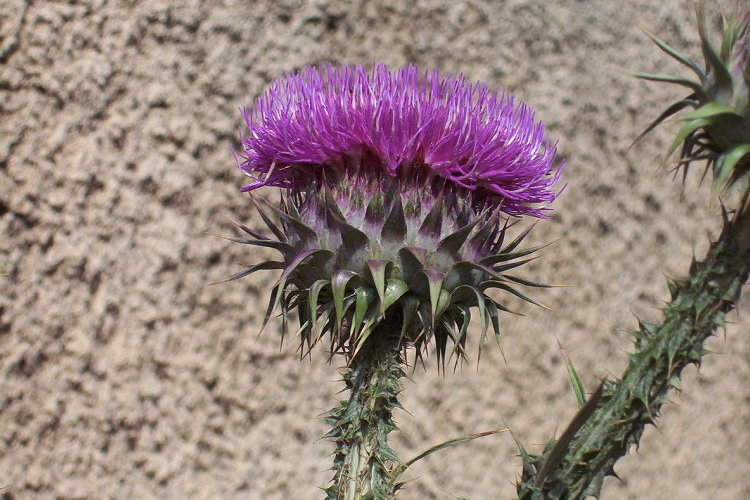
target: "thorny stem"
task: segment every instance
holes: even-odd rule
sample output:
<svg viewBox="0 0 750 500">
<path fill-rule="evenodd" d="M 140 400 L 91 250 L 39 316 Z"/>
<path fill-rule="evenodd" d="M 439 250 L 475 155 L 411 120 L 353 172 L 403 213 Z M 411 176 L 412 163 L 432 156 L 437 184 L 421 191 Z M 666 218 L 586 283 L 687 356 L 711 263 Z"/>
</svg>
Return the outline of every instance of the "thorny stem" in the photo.
<svg viewBox="0 0 750 500">
<path fill-rule="evenodd" d="M 400 378 L 405 375 L 401 367 L 401 355 L 397 347 L 397 338 L 393 339 L 385 332 L 378 329 L 371 336 L 364 347 L 351 362 L 344 378 L 350 397 L 331 410 L 326 421 L 333 427 L 326 437 L 333 439 L 336 444 L 333 469 L 335 473 L 332 484 L 326 491 L 328 500 L 393 499 L 397 488 L 395 468 L 399 461 L 394 451 L 388 446 L 387 435 L 396 428 L 392 418 L 392 410 L 398 406 L 397 396 L 400 391 Z"/>
<path fill-rule="evenodd" d="M 634 333 L 636 348 L 620 381 L 605 381 L 581 410 L 568 429 L 555 444 L 553 440 L 541 456 L 530 456 L 520 447 L 524 465 L 522 478 L 518 485 L 519 499 L 576 499 L 599 495 L 605 475 L 614 475 L 614 463 L 639 441 L 645 426 L 657 417 L 671 387 L 680 389 L 680 373 L 689 364 L 699 364 L 706 352 L 703 347 L 704 342 L 725 324 L 725 315 L 733 309 L 750 274 L 750 205 L 743 202 L 741 212 L 730 221 L 725 217 L 724 227 L 719 239 L 712 243 L 704 261 L 693 261 L 688 279 L 670 283 L 671 301 L 664 310 L 664 321 L 660 324 L 640 323 L 638 330 Z"/>
</svg>

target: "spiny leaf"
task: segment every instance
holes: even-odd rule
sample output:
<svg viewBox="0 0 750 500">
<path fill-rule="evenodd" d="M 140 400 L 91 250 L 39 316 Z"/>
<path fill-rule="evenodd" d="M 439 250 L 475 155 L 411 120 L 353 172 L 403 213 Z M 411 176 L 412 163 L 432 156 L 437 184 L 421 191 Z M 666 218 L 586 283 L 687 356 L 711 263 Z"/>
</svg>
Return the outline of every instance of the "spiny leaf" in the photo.
<svg viewBox="0 0 750 500">
<path fill-rule="evenodd" d="M 476 271 L 480 273 L 477 277 L 480 279 L 487 275 L 499 281 L 504 281 L 503 276 L 486 266 L 470 261 L 462 261 L 456 263 L 453 265 L 449 274 L 449 278 L 454 278 L 455 275 L 462 276 L 469 272 Z"/>
<path fill-rule="evenodd" d="M 702 3 L 696 7 L 698 20 L 699 35 L 701 42 L 701 47 L 707 64 L 710 69 L 714 71 L 717 77 L 726 83 L 731 85 L 732 81 L 731 75 L 709 40 L 704 7 Z"/>
<path fill-rule="evenodd" d="M 401 302 L 402 304 L 402 325 L 399 342 L 400 346 L 405 337 L 408 329 L 417 311 L 420 304 L 420 301 L 418 297 L 412 294 L 405 294 L 402 298 Z"/>
<path fill-rule="evenodd" d="M 667 157 L 673 153 L 685 140 L 690 135 L 699 129 L 711 123 L 710 118 L 703 118 L 694 120 L 687 123 L 681 128 L 667 152 Z"/>
<path fill-rule="evenodd" d="M 375 329 L 375 325 L 379 323 L 379 320 L 382 316 L 374 311 L 371 311 L 365 321 L 362 331 L 361 335 L 358 336 L 356 340 L 356 345 L 354 350 L 351 355 L 350 362 L 356 357 L 358 353 L 364 345 L 366 340 L 372 334 Z"/>
<path fill-rule="evenodd" d="M 385 284 L 387 267 L 392 261 L 384 260 L 368 260 L 366 263 L 370 271 L 374 285 L 379 297 L 381 306 L 381 314 L 385 312 L 384 302 Z"/>
<path fill-rule="evenodd" d="M 454 352 L 461 354 L 463 354 L 463 349 L 465 345 L 466 341 L 468 327 L 470 323 L 471 319 L 471 313 L 470 308 L 462 304 L 456 304 L 455 306 L 460 310 L 462 317 L 460 321 L 458 336 L 458 340 L 456 343 L 456 348 L 454 348 Z M 458 346 L 462 347 L 459 352 Z M 458 362 L 459 358 L 455 361 Z"/>
<path fill-rule="evenodd" d="M 318 236 L 317 232 L 299 220 L 290 216 L 290 215 L 276 207 L 271 207 L 273 211 L 279 218 L 281 220 L 286 223 L 289 230 L 298 236 L 303 244 L 310 244 L 318 240 Z"/>
<path fill-rule="evenodd" d="M 441 366 L 444 374 L 445 372 L 445 363 L 447 347 L 447 340 L 450 335 L 449 327 L 448 327 L 442 322 L 435 323 L 433 315 L 432 324 L 432 331 L 434 332 L 435 344 L 435 348 L 437 356 L 437 360 L 438 372 L 440 372 Z"/>
<path fill-rule="evenodd" d="M 521 266 L 538 258 L 540 258 L 536 255 L 535 257 L 501 265 L 494 266 L 492 269 L 496 272 L 499 273 Z"/>
<path fill-rule="evenodd" d="M 219 281 L 208 284 L 211 285 L 215 285 L 239 279 L 249 275 L 257 271 L 262 270 L 270 270 L 283 269 L 286 265 L 282 262 L 270 261 L 266 261 L 255 265 L 251 266 L 244 270 L 239 272 Z"/>
<path fill-rule="evenodd" d="M 383 225 L 381 232 L 381 238 L 386 241 L 393 241 L 398 242 L 403 241 L 407 233 L 407 226 L 404 213 L 403 206 L 400 194 L 397 192 L 393 194 L 393 204 L 389 213 Z"/>
<path fill-rule="evenodd" d="M 510 430 L 506 428 L 507 429 L 499 429 L 478 433 L 470 434 L 449 440 L 434 446 L 423 452 L 399 466 L 396 471 L 396 475 L 401 475 L 404 471 L 418 461 L 436 452 L 449 447 L 468 441 L 500 433 L 508 432 Z"/>
<path fill-rule="evenodd" d="M 437 238 L 440 236 L 442 224 L 442 205 L 443 203 L 442 194 L 439 194 L 435 200 L 431 209 L 425 218 L 419 230 L 419 234 L 426 237 Z"/>
<path fill-rule="evenodd" d="M 565 287 L 568 285 L 552 285 L 543 283 L 535 282 L 511 275 L 507 274 L 503 274 L 503 277 L 509 280 L 526 286 L 540 288 L 556 288 Z"/>
<path fill-rule="evenodd" d="M 398 279 L 392 278 L 387 280 L 387 281 L 383 297 L 383 309 L 386 310 L 397 301 L 398 301 L 401 296 L 409 290 L 409 287 L 407 283 Z"/>
<path fill-rule="evenodd" d="M 451 290 L 451 303 L 462 303 L 467 305 L 470 307 L 478 306 L 478 302 L 483 302 L 484 296 L 482 292 L 474 286 L 470 284 L 460 284 Z"/>
<path fill-rule="evenodd" d="M 284 254 L 287 254 L 293 250 L 292 246 L 287 243 L 268 239 L 252 239 L 232 237 L 227 237 L 220 235 L 214 234 L 214 236 L 237 243 L 270 248 L 277 250 Z"/>
<path fill-rule="evenodd" d="M 294 259 L 284 270 L 281 277 L 279 279 L 279 283 L 284 280 L 302 263 L 306 260 L 312 257 L 319 256 L 326 256 L 333 257 L 333 253 L 329 250 L 325 249 L 312 249 L 299 253 Z"/>
<path fill-rule="evenodd" d="M 723 33 L 722 44 L 719 55 L 723 61 L 730 57 L 733 46 L 746 28 L 746 21 L 744 22 L 740 19 L 733 19 L 729 20 L 722 11 L 722 23 Z"/>
<path fill-rule="evenodd" d="M 358 273 L 348 270 L 339 270 L 332 275 L 331 282 L 331 286 L 335 311 L 336 327 L 336 331 L 340 331 L 344 310 L 344 299 L 347 283 Z"/>
<path fill-rule="evenodd" d="M 324 183 L 321 189 L 323 192 L 323 197 L 325 206 L 327 213 L 331 214 L 338 219 L 345 220 L 345 218 L 340 209 L 338 205 L 330 191 Z"/>
<path fill-rule="evenodd" d="M 639 319 L 638 320 L 639 328 L 640 332 L 646 333 L 649 337 L 653 337 L 657 334 L 659 326 L 657 323 L 649 322 Z"/>
<path fill-rule="evenodd" d="M 485 298 L 485 306 L 487 311 L 488 317 L 492 324 L 495 337 L 498 347 L 502 349 L 501 342 L 501 336 L 499 324 L 497 303 L 493 300 L 489 298 Z"/>
<path fill-rule="evenodd" d="M 461 247 L 465 244 L 468 236 L 480 220 L 479 216 L 477 218 L 460 229 L 448 235 L 441 240 L 438 245 L 435 253 L 439 254 L 444 252 L 457 259 Z"/>
<path fill-rule="evenodd" d="M 429 310 L 429 306 L 425 305 L 420 299 L 419 307 L 416 313 L 419 322 L 422 326 L 417 336 L 413 341 L 416 348 L 416 354 L 418 358 L 421 358 L 421 348 L 430 338 L 433 332 L 433 329 L 428 320 L 430 314 Z"/>
<path fill-rule="evenodd" d="M 308 290 L 293 289 L 288 291 L 286 295 L 285 300 L 290 308 L 292 309 L 296 307 L 301 303 L 307 301 L 307 294 Z"/>
<path fill-rule="evenodd" d="M 440 291 L 438 299 L 437 306 L 435 314 L 439 316 L 447 309 L 450 305 L 451 296 L 449 292 L 443 288 Z"/>
<path fill-rule="evenodd" d="M 470 305 L 476 305 L 479 310 L 480 321 L 483 325 L 483 329 L 479 341 L 477 362 L 480 361 L 484 343 L 489 324 L 489 317 L 488 319 L 485 303 L 485 296 L 480 290 L 473 286 L 467 285 L 461 285 L 452 291 L 452 302 L 455 302 L 455 298 L 456 294 L 462 291 L 467 291 L 474 294 L 477 303 Z"/>
<path fill-rule="evenodd" d="M 688 121 L 705 118 L 710 118 L 725 115 L 732 115 L 742 120 L 742 115 L 738 111 L 733 108 L 714 102 L 708 102 L 695 110 L 679 118 L 682 120 Z"/>
<path fill-rule="evenodd" d="M 263 332 L 271 317 L 282 299 L 283 293 L 286 284 L 286 280 L 283 276 L 279 281 L 278 284 L 273 287 L 268 306 L 261 327 L 260 332 Z"/>
<path fill-rule="evenodd" d="M 532 247 L 515 252 L 504 252 L 481 259 L 479 263 L 483 265 L 492 265 L 522 257 L 536 252 L 552 244 L 553 242 L 552 242 Z"/>
<path fill-rule="evenodd" d="M 432 269 L 426 269 L 421 272 L 427 277 L 431 308 L 432 324 L 434 328 L 438 308 L 444 275 L 439 271 Z"/>
<path fill-rule="evenodd" d="M 586 422 L 598 406 L 600 400 L 604 389 L 604 382 L 602 382 L 597 389 L 591 396 L 588 401 L 578 412 L 568 427 L 561 436 L 547 456 L 537 475 L 535 483 L 535 487 L 542 487 L 546 481 L 547 477 L 563 458 L 568 447 L 578 431 Z"/>
<path fill-rule="evenodd" d="M 703 70 L 696 62 L 672 48 L 645 28 L 641 27 L 645 34 L 664 52 L 682 64 L 687 66 L 702 80 L 705 76 Z"/>
<path fill-rule="evenodd" d="M 358 229 L 331 213 L 329 213 L 329 217 L 334 221 L 341 234 L 342 246 L 343 251 L 348 255 L 352 255 L 359 251 L 367 248 L 370 243 L 370 240 L 367 235 Z"/>
<path fill-rule="evenodd" d="M 691 96 L 676 102 L 671 105 L 646 127 L 636 138 L 631 144 L 632 147 L 639 142 L 649 133 L 665 120 L 669 117 L 685 108 L 686 107 L 691 105 L 698 106 L 699 102 L 694 98 L 695 94 L 692 94 Z"/>
<path fill-rule="evenodd" d="M 310 322 L 311 328 L 315 331 L 317 327 L 317 318 L 318 300 L 319 294 L 323 287 L 330 283 L 328 279 L 321 279 L 314 282 L 312 286 L 310 287 L 309 296 Z"/>
<path fill-rule="evenodd" d="M 509 244 L 504 248 L 502 249 L 502 253 L 505 254 L 512 252 L 526 237 L 536 225 L 536 221 L 528 227 Z M 502 239 L 499 243 L 502 244 Z"/>
<path fill-rule="evenodd" d="M 489 297 L 485 296 L 487 300 L 492 300 L 494 303 L 496 308 L 501 311 L 518 316 L 524 316 L 523 314 L 516 311 L 510 309 L 500 303 L 495 301 Z"/>
<path fill-rule="evenodd" d="M 667 284 L 671 299 L 675 299 L 678 291 L 679 289 L 680 283 L 677 281 L 673 279 L 667 278 Z"/>
<path fill-rule="evenodd" d="M 398 255 L 399 264 L 398 268 L 402 274 L 402 279 L 410 282 L 413 276 L 424 269 L 425 262 L 424 259 L 426 252 L 424 249 L 418 249 L 405 247 L 399 250 Z"/>
<path fill-rule="evenodd" d="M 350 308 L 355 304 L 356 298 L 356 294 L 351 294 L 344 299 L 343 306 L 342 317 L 346 317 Z M 344 337 L 349 336 L 347 334 L 351 335 L 353 334 L 351 326 L 347 325 L 347 329 L 342 332 L 341 329 L 341 323 L 337 327 L 338 331 L 337 335 L 343 339 Z M 353 314 L 349 317 L 352 318 Z"/>
<path fill-rule="evenodd" d="M 508 284 L 498 280 L 489 280 L 482 283 L 481 285 L 484 289 L 489 288 L 498 288 L 507 291 L 523 300 L 548 310 L 552 310 L 549 307 L 539 302 L 534 299 L 527 296 L 521 292 L 510 286 Z"/>
<path fill-rule="evenodd" d="M 286 336 L 288 328 L 288 308 L 289 294 L 287 297 L 283 297 L 283 290 L 282 292 L 282 296 L 279 302 L 281 322 L 281 326 L 280 349 L 283 345 L 283 342 Z"/>
<path fill-rule="evenodd" d="M 493 231 L 498 227 L 500 216 L 500 210 L 490 214 L 469 239 L 466 246 L 475 252 L 484 247 L 491 238 Z M 508 223 L 506 218 L 504 225 L 500 230 L 500 239 L 503 240 Z"/>
<path fill-rule="evenodd" d="M 456 319 L 451 316 L 446 315 L 440 318 L 440 323 L 444 329 L 445 332 L 452 341 L 454 345 L 454 348 L 451 353 L 451 357 L 455 352 L 460 340 L 460 334 L 458 328 L 460 327 L 461 321 Z"/>
<path fill-rule="evenodd" d="M 323 310 L 318 319 L 318 323 L 324 325 L 320 328 L 310 328 L 309 334 L 306 338 L 308 346 L 307 352 L 304 351 L 302 345 L 300 345 L 300 357 L 303 358 L 311 353 L 312 349 L 323 336 L 327 329 L 327 325 L 329 322 L 330 317 L 333 312 L 333 304 L 328 304 Z"/>
<path fill-rule="evenodd" d="M 716 175 L 713 184 L 714 190 L 718 190 L 725 189 L 731 182 L 735 167 L 750 151 L 750 144 L 742 144 L 733 147 L 720 157 L 720 159 L 717 163 L 718 171 L 718 175 Z"/>
<path fill-rule="evenodd" d="M 300 322 L 300 324 L 295 336 L 302 336 L 303 332 L 310 329 L 311 327 L 309 318 L 305 320 Z M 302 315 L 300 315 L 300 320 L 302 317 Z M 301 341 L 304 342 L 304 339 Z"/>
<path fill-rule="evenodd" d="M 503 219 L 501 213 L 498 209 L 488 218 L 487 225 L 490 229 L 490 240 L 495 242 L 492 249 L 498 249 L 502 248 L 508 230 L 518 222 L 510 222 L 510 218 L 505 218 L 502 227 L 500 227 L 500 220 Z M 495 251 L 492 253 L 499 253 L 499 250 Z"/>
<path fill-rule="evenodd" d="M 572 361 L 559 340 L 558 339 L 558 344 L 560 351 L 565 363 L 569 379 L 577 400 L 579 408 L 583 407 L 586 401 L 586 396 L 584 387 L 573 365 Z"/>
<path fill-rule="evenodd" d="M 383 195 L 377 193 L 369 199 L 365 213 L 365 223 L 370 229 L 379 226 L 382 222 L 385 216 L 384 212 L 383 199 Z"/>
<path fill-rule="evenodd" d="M 358 287 L 355 293 L 356 296 L 354 320 L 351 328 L 355 335 L 359 331 L 364 319 L 369 306 L 375 298 L 376 294 L 370 287 Z"/>
<path fill-rule="evenodd" d="M 300 214 L 297 207 L 299 204 L 289 199 L 293 196 L 291 195 L 286 196 L 288 197 L 284 197 L 284 191 L 280 188 L 281 196 L 281 201 L 280 205 L 282 209 L 289 214 L 292 218 L 300 219 Z"/>
<path fill-rule="evenodd" d="M 254 230 L 231 218 L 227 217 L 233 225 L 242 231 L 257 239 L 262 240 L 268 240 L 269 238 Z"/>
<path fill-rule="evenodd" d="M 250 196 L 251 201 L 255 206 L 256 209 L 266 225 L 274 234 L 279 241 L 285 242 L 288 240 L 284 234 L 272 220 L 264 209 L 262 205 L 263 204 L 270 206 L 266 201 L 251 193 Z"/>
<path fill-rule="evenodd" d="M 643 73 L 638 72 L 630 74 L 638 78 L 658 82 L 675 84 L 689 88 L 699 96 L 706 98 L 705 92 L 699 83 L 684 77 L 657 74 Z"/>
</svg>

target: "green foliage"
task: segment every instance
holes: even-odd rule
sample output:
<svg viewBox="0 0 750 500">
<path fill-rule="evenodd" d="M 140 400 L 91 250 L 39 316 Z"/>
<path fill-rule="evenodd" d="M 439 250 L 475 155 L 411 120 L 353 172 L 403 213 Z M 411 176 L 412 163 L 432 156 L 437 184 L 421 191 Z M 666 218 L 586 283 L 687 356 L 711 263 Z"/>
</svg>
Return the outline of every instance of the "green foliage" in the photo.
<svg viewBox="0 0 750 500">
<path fill-rule="evenodd" d="M 418 461 L 434 453 L 461 443 L 509 431 L 509 429 L 497 429 L 494 430 L 470 434 L 451 439 L 433 446 L 410 460 L 401 464 L 397 469 L 397 473 L 400 475 L 408 468 Z"/>
<path fill-rule="evenodd" d="M 725 325 L 725 315 L 733 308 L 750 273 L 750 225 L 747 211 L 731 221 L 725 220 L 725 227 L 719 239 L 712 244 L 704 261 L 693 261 L 689 278 L 670 282 L 671 301 L 664 310 L 664 321 L 660 324 L 641 322 L 634 334 L 635 351 L 630 356 L 628 367 L 620 381 L 606 380 L 582 408 L 558 441 L 551 441 L 541 455 L 530 455 L 519 442 L 523 464 L 523 474 L 518 486 L 519 499 L 580 499 L 592 495 L 598 497 L 603 480 L 608 475 L 614 475 L 615 462 L 627 453 L 632 445 L 637 445 L 646 425 L 653 424 L 666 400 L 670 388 L 680 389 L 680 377 L 683 369 L 690 364 L 699 365 L 706 352 L 703 346 L 705 340 Z"/>
<path fill-rule="evenodd" d="M 704 7 L 702 3 L 697 10 L 699 33 L 705 69 L 652 34 L 646 33 L 661 50 L 691 70 L 698 77 L 697 81 L 682 77 L 636 73 L 637 78 L 679 85 L 691 90 L 690 94 L 672 104 L 652 122 L 636 140 L 636 142 L 665 120 L 688 107 L 696 108 L 691 112 L 679 117 L 684 122 L 668 151 L 667 156 L 680 149 L 678 168 L 682 168 L 685 176 L 691 163 L 697 160 L 706 160 L 706 170 L 712 170 L 714 191 L 718 193 L 737 186 L 743 197 L 743 203 L 747 202 L 750 185 L 750 9 L 739 10 L 728 19 L 724 19 L 721 47 L 718 51 L 712 44 L 709 37 Z"/>
<path fill-rule="evenodd" d="M 560 350 L 565 362 L 567 373 L 577 401 L 579 408 L 584 406 L 586 402 L 586 398 L 584 386 L 578 375 L 570 358 L 565 350 L 559 342 L 558 342 Z"/>
</svg>

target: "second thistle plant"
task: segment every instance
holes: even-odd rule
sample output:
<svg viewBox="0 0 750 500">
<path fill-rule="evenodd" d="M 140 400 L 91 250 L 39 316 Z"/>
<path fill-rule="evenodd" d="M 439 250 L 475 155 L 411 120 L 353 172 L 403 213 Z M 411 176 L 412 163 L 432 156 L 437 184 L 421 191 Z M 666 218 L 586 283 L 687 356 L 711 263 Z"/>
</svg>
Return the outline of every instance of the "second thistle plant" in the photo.
<svg viewBox="0 0 750 500">
<path fill-rule="evenodd" d="M 683 167 L 685 173 L 692 162 L 706 159 L 706 168 L 712 171 L 715 191 L 723 191 L 733 186 L 738 186 L 740 191 L 747 192 L 750 185 L 750 9 L 739 11 L 729 18 L 723 18 L 723 31 L 719 49 L 711 42 L 708 32 L 704 5 L 697 7 L 698 24 L 701 46 L 705 62 L 703 67 L 653 35 L 648 34 L 660 49 L 690 69 L 697 77 L 697 81 L 688 78 L 640 73 L 635 75 L 645 79 L 675 84 L 689 88 L 692 92 L 687 96 L 673 103 L 641 133 L 640 139 L 667 118 L 687 108 L 695 108 L 690 112 L 679 117 L 684 122 L 668 151 L 668 155 L 680 148 L 679 165 Z"/>
<path fill-rule="evenodd" d="M 732 215 L 724 211 L 722 232 L 711 245 L 704 259 L 692 261 L 687 278 L 668 282 L 671 297 L 664 310 L 662 323 L 639 322 L 639 327 L 634 333 L 635 349 L 620 380 L 605 380 L 591 396 L 557 441 L 552 439 L 541 455 L 530 455 L 520 446 L 524 466 L 517 490 L 520 499 L 581 499 L 599 495 L 605 476 L 614 475 L 615 463 L 639 442 L 646 426 L 657 418 L 671 388 L 680 389 L 682 370 L 691 364 L 699 365 L 706 352 L 703 346 L 706 340 L 726 324 L 726 315 L 733 310 L 750 275 L 750 123 L 748 100 L 750 76 L 750 8 L 740 9 L 724 23 L 721 49 L 717 51 L 709 41 L 703 5 L 698 8 L 699 35 L 707 67 L 702 68 L 655 37 L 650 35 L 660 49 L 689 67 L 699 76 L 699 82 L 678 77 L 644 74 L 636 75 L 646 79 L 674 83 L 691 88 L 692 94 L 668 107 L 644 132 L 641 137 L 668 117 L 691 105 L 697 109 L 680 117 L 685 121 L 667 154 L 682 147 L 678 168 L 686 169 L 693 161 L 704 160 L 713 173 L 715 190 L 722 192 L 734 187 L 740 194 L 740 203 Z"/>
<path fill-rule="evenodd" d="M 422 73 L 412 66 L 393 71 L 378 64 L 369 71 L 360 66 L 311 68 L 278 80 L 243 114 L 247 130 L 236 158 L 242 170 L 254 179 L 242 189 L 248 192 L 265 185 L 284 189 L 279 207 L 250 195 L 273 237 L 238 224 L 247 236 L 234 241 L 278 250 L 281 258 L 256 264 L 229 278 L 236 279 L 260 270 L 281 269 L 268 304 L 265 322 L 278 310 L 285 328 L 288 313 L 295 308 L 299 318 L 302 356 L 327 335 L 331 354 L 344 354 L 349 367 L 344 379 L 351 397 L 329 413 L 330 436 L 336 443 L 333 483 L 327 492 L 329 498 L 391 498 L 397 488 L 398 459 L 387 443 L 387 434 L 395 428 L 391 415 L 400 387 L 399 381 L 409 346 L 420 359 L 429 345 L 434 343 L 440 367 L 449 357 L 463 358 L 472 308 L 477 310 L 484 327 L 478 339 L 480 353 L 490 326 L 499 337 L 499 313 L 508 307 L 486 293 L 494 288 L 534 303 L 520 288 L 541 285 L 512 274 L 538 249 L 519 247 L 528 230 L 511 241 L 505 239 L 511 216 L 543 217 L 557 195 L 562 165 L 555 161 L 556 147 L 546 139 L 543 125 L 535 120 L 533 110 L 509 96 L 459 78 L 443 78 L 436 72 Z"/>
</svg>

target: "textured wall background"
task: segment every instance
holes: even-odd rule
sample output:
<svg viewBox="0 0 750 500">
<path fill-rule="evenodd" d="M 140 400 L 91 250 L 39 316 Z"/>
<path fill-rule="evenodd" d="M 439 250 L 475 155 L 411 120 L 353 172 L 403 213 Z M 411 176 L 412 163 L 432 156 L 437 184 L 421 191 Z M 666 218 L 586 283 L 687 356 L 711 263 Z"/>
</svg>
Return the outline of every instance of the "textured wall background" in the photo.
<svg viewBox="0 0 750 500">
<path fill-rule="evenodd" d="M 432 367 L 416 369 L 406 384 L 395 447 L 405 460 L 440 440 L 507 425 L 532 450 L 564 427 L 576 408 L 555 339 L 564 343 L 590 390 L 601 377 L 622 372 L 636 314 L 654 320 L 667 293 L 663 274 L 679 275 L 708 246 L 704 228 L 716 230 L 719 208 L 692 177 L 685 193 L 657 167 L 670 135 L 662 129 L 630 153 L 627 147 L 640 130 L 679 91 L 635 81 L 620 70 L 681 71 L 656 51 L 637 27 L 638 22 L 698 58 L 691 1 L 376 1 L 138 2 L 62 2 L 5 0 L 0 9 L 0 260 L 8 274 L 0 277 L 0 482 L 6 498 L 318 498 L 329 477 L 330 443 L 319 439 L 326 427 L 318 416 L 336 403 L 338 359 L 328 366 L 322 351 L 300 364 L 292 342 L 279 349 L 278 324 L 256 337 L 271 275 L 215 287 L 205 286 L 261 256 L 205 234 L 231 232 L 225 214 L 260 228 L 246 197 L 237 192 L 242 180 L 228 151 L 240 122 L 237 106 L 249 104 L 272 78 L 315 62 L 419 64 L 508 89 L 537 108 L 568 161 L 567 188 L 552 219 L 537 225 L 534 242 L 558 241 L 525 275 L 573 287 L 538 293 L 556 312 L 519 305 L 526 317 L 505 319 L 505 364 L 491 348 L 481 363 L 440 377 Z M 710 344 L 724 354 L 708 357 L 699 374 L 689 369 L 682 394 L 664 411 L 661 433 L 650 427 L 639 450 L 617 466 L 623 481 L 606 480 L 604 498 L 750 498 L 750 325 L 746 300 L 736 325 Z M 507 433 L 441 452 L 415 466 L 403 498 L 510 498 L 520 465 L 512 439 Z"/>
</svg>

